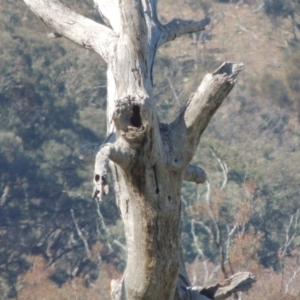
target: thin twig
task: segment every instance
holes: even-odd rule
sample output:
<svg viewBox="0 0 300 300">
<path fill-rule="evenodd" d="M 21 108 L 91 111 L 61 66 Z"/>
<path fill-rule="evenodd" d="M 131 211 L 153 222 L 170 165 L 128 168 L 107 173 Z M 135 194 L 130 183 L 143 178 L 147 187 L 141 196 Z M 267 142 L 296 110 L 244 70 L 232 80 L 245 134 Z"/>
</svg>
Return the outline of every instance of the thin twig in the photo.
<svg viewBox="0 0 300 300">
<path fill-rule="evenodd" d="M 77 232 L 79 236 L 83 242 L 88 258 L 92 257 L 91 256 L 90 251 L 87 240 L 86 239 L 82 233 L 82 231 L 81 231 L 75 218 L 73 209 L 70 210 L 72 217 L 73 221 L 75 225 Z"/>
<path fill-rule="evenodd" d="M 194 244 L 197 250 L 198 254 L 199 257 L 202 258 L 202 262 L 204 267 L 205 273 L 205 284 L 207 283 L 208 277 L 208 270 L 206 258 L 202 250 L 199 246 L 198 242 L 198 238 L 195 233 L 195 227 L 194 229 L 195 222 L 192 218 L 191 227 L 191 231 L 193 238 Z"/>
</svg>

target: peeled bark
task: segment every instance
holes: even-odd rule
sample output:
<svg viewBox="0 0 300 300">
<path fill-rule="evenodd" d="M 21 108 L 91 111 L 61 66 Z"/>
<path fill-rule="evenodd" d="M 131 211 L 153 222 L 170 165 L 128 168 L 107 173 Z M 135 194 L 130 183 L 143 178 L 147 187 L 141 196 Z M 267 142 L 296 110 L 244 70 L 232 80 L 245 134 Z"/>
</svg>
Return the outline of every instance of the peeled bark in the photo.
<svg viewBox="0 0 300 300">
<path fill-rule="evenodd" d="M 152 72 L 155 55 L 159 46 L 185 33 L 201 31 L 210 22 L 207 18 L 199 22 L 176 19 L 165 26 L 158 21 L 156 11 L 156 0 L 130 0 L 114 1 L 108 0 L 94 1 L 107 27 L 90 20 L 71 11 L 55 0 L 23 0 L 48 26 L 52 27 L 56 35 L 63 36 L 80 45 L 99 53 L 107 63 L 108 94 L 107 127 L 110 138 L 101 146 L 96 158 L 94 180 L 94 196 L 100 199 L 107 191 L 107 171 L 112 166 L 117 202 L 123 219 L 128 251 L 127 265 L 122 281 L 112 281 L 112 299 L 150 299 L 222 299 L 211 295 L 207 298 L 201 290 L 191 289 L 182 260 L 180 219 L 181 203 L 181 184 L 184 179 L 200 183 L 206 181 L 206 174 L 201 168 L 189 165 L 199 143 L 201 135 L 213 115 L 234 86 L 238 73 L 244 68 L 241 63 L 226 62 L 213 73 L 205 76 L 197 91 L 193 94 L 174 121 L 168 125 L 159 124 L 153 93 L 153 83 Z"/>
</svg>

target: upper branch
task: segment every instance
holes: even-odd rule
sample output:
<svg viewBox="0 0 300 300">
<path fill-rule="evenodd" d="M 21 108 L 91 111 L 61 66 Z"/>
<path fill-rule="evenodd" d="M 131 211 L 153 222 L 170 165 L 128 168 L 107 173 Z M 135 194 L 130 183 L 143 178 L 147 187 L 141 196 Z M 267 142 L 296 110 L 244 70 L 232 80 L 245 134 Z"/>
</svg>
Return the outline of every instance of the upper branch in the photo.
<svg viewBox="0 0 300 300">
<path fill-rule="evenodd" d="M 143 4 L 140 0 L 123 0 L 119 2 L 121 14 L 122 34 L 128 35 L 133 43 L 139 48 L 142 48 L 144 51 L 146 54 L 146 49 L 143 49 L 147 44 L 148 35 L 147 32 L 148 30 L 145 18 L 145 14 Z"/>
<path fill-rule="evenodd" d="M 204 30 L 206 25 L 210 24 L 210 19 L 211 18 L 207 17 L 206 18 L 200 21 L 185 20 L 179 19 L 175 19 L 173 20 L 169 23 L 162 27 L 163 33 L 159 42 L 159 46 L 170 41 L 174 40 L 175 38 L 187 33 L 199 32 Z"/>
<path fill-rule="evenodd" d="M 94 0 L 95 6 L 106 25 L 110 26 L 115 32 L 115 33 L 119 34 L 121 31 L 121 14 L 120 10 L 119 1 L 117 0 Z"/>
<path fill-rule="evenodd" d="M 234 86 L 238 74 L 242 71 L 244 67 L 242 63 L 236 63 L 226 62 L 221 65 L 214 73 L 206 75 L 195 94 L 194 93 L 171 126 L 174 143 L 178 145 L 186 145 L 190 154 L 189 158 L 190 160 L 199 142 L 202 133 L 208 124 L 213 115 Z"/>
<path fill-rule="evenodd" d="M 101 55 L 106 60 L 110 49 L 110 44 L 115 41 L 115 35 L 111 29 L 79 14 L 62 5 L 58 0 L 23 0 L 27 5 L 46 25 L 54 29 L 57 34 L 65 37 L 75 43 L 88 49 L 93 50 Z"/>
<path fill-rule="evenodd" d="M 144 6 L 144 11 L 145 15 L 151 19 L 151 21 L 157 25 L 158 24 L 157 13 L 157 0 L 142 0 L 143 8 Z"/>
</svg>

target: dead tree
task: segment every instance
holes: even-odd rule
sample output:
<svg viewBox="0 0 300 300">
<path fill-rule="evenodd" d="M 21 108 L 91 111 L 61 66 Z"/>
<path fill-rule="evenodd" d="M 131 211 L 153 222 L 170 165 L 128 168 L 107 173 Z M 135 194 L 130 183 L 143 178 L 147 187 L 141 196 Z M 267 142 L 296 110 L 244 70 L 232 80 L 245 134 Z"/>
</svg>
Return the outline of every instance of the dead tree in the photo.
<svg viewBox="0 0 300 300">
<path fill-rule="evenodd" d="M 117 201 L 123 219 L 128 253 L 126 269 L 122 281 L 112 281 L 112 299 L 125 299 L 129 300 L 142 299 L 156 300 L 181 299 L 225 299 L 234 291 L 246 289 L 253 281 L 252 275 L 248 273 L 241 274 L 211 288 L 191 288 L 182 259 L 182 253 L 180 233 L 181 185 L 183 180 L 199 183 L 206 181 L 205 172 L 200 168 L 189 164 L 196 150 L 202 134 L 211 118 L 234 86 L 238 73 L 244 68 L 241 63 L 224 62 L 215 72 L 206 75 L 196 92 L 191 96 L 172 123 L 163 125 L 159 121 L 153 91 L 153 82 L 152 73 L 155 56 L 159 47 L 186 33 L 202 31 L 210 20 L 206 18 L 199 22 L 176 19 L 165 25 L 160 24 L 157 15 L 157 0 L 93 0 L 105 24 L 101 24 L 72 11 L 57 0 L 23 0 L 29 7 L 45 24 L 53 29 L 52 37 L 64 37 L 83 47 L 95 51 L 107 62 L 107 132 L 109 137 L 96 156 L 94 180 L 94 196 L 100 198 L 107 192 L 107 169 L 112 168 Z"/>
</svg>

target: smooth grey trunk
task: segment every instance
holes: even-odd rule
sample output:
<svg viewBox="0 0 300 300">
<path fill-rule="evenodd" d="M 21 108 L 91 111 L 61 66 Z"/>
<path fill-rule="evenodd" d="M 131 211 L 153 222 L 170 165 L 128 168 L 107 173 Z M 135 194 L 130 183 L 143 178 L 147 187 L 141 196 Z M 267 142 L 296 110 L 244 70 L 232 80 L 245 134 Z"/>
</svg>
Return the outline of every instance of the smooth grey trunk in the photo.
<svg viewBox="0 0 300 300">
<path fill-rule="evenodd" d="M 250 286 L 254 279 L 250 273 L 244 273 L 239 283 L 233 280 L 209 290 L 204 288 L 193 289 L 190 285 L 182 259 L 182 253 L 180 237 L 181 185 L 184 179 L 198 183 L 206 181 L 206 174 L 201 168 L 189 165 L 199 143 L 201 135 L 211 118 L 233 87 L 238 73 L 244 68 L 241 63 L 226 62 L 212 74 L 207 74 L 197 90 L 186 103 L 174 121 L 167 125 L 159 123 L 153 92 L 152 70 L 157 49 L 163 44 L 170 41 L 183 34 L 202 30 L 211 21 L 207 18 L 199 22 L 176 19 L 164 26 L 158 21 L 156 12 L 157 0 L 94 0 L 97 8 L 105 23 L 102 25 L 86 18 L 66 8 L 58 0 L 23 0 L 46 24 L 54 29 L 53 37 L 63 36 L 84 47 L 93 50 L 101 55 L 108 65 L 107 78 L 108 82 L 107 129 L 109 137 L 96 156 L 94 180 L 94 196 L 100 199 L 108 192 L 107 177 L 108 169 L 112 168 L 117 201 L 123 219 L 128 251 L 127 265 L 122 281 L 112 281 L 112 299 L 118 300 L 123 299 L 131 300 L 144 299 L 155 300 L 182 299 L 225 299 L 233 291 Z M 221 298 L 216 295 L 228 288 Z"/>
</svg>

